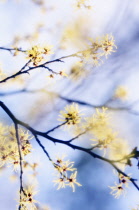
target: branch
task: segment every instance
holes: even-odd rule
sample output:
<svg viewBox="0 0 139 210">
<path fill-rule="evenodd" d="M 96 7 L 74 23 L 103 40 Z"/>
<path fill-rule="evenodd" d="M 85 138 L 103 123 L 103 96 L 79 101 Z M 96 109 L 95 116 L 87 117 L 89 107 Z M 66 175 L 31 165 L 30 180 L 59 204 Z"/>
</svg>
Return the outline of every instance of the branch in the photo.
<svg viewBox="0 0 139 210">
<path fill-rule="evenodd" d="M 47 134 L 48 134 L 52 132 L 58 128 L 66 124 L 67 122 L 67 121 L 51 129 L 44 133 Z"/>
<path fill-rule="evenodd" d="M 9 51 L 11 53 L 13 51 L 26 52 L 26 50 L 22 50 L 22 48 L 12 48 L 0 47 L 0 51 L 1 50 Z"/>
<path fill-rule="evenodd" d="M 47 90 L 47 93 L 54 94 L 61 99 L 69 103 L 76 103 L 81 105 L 84 106 L 95 108 L 103 108 L 101 107 L 105 106 L 109 109 L 113 110 L 114 111 L 122 111 L 122 110 L 126 111 L 131 114 L 134 115 L 139 115 L 139 112 L 131 109 L 135 104 L 139 102 L 139 100 L 137 100 L 126 106 L 119 107 L 115 107 L 108 105 L 111 100 L 112 99 L 109 99 L 102 104 L 98 104 L 98 105 L 86 102 L 87 101 L 75 100 L 77 99 L 68 98 L 59 94 L 52 92 L 48 92 Z M 32 93 L 41 92 L 43 91 L 44 93 L 44 89 L 30 90 L 25 89 L 27 88 L 23 88 L 23 89 L 15 91 L 7 92 L 0 92 L 0 96 L 4 96 L 17 94 L 24 93 Z"/>
<path fill-rule="evenodd" d="M 46 62 L 37 66 L 31 67 L 30 66 L 27 70 L 23 71 L 22 71 L 24 67 L 20 68 L 22 69 L 20 70 L 14 74 L 0 81 L 0 83 L 3 83 L 11 79 L 19 76 L 19 75 L 28 73 L 28 75 L 30 71 L 38 68 L 46 68 L 50 71 L 56 74 L 56 72 L 55 72 L 51 69 L 50 69 L 47 67 L 45 66 L 51 63 L 58 62 L 65 62 L 61 60 L 63 60 L 63 59 L 71 57 L 81 57 L 77 54 L 83 53 L 90 50 L 93 50 L 93 48 L 90 48 L 90 49 L 82 51 L 80 51 L 76 53 L 65 56 L 63 56 L 59 58 L 49 61 Z M 16 47 L 15 49 L 9 48 L 5 48 L 1 47 L 0 49 L 11 51 L 9 50 L 16 50 Z M 25 52 L 27 51 L 23 51 L 21 52 Z M 27 66 L 25 63 L 25 67 Z M 20 51 L 20 48 L 19 49 Z"/>
<path fill-rule="evenodd" d="M 38 137 L 36 137 L 38 136 L 34 134 L 34 136 L 37 142 L 44 152 L 50 161 L 52 161 L 52 158 L 51 160 L 50 156 L 43 145 L 42 144 Z"/>
<path fill-rule="evenodd" d="M 21 202 L 22 198 L 22 194 L 21 196 L 22 192 L 23 192 L 25 196 L 26 194 L 23 187 L 23 170 L 22 161 L 22 157 L 20 143 L 18 131 L 18 126 L 15 122 L 15 126 L 16 136 L 17 141 L 19 156 L 20 166 L 20 204 Z M 19 208 L 18 209 L 20 210 L 21 208 L 21 203 L 20 205 L 19 203 Z"/>
<path fill-rule="evenodd" d="M 0 105 L 3 109 L 9 116 L 13 121 L 13 122 L 22 126 L 29 130 L 35 137 L 36 138 L 37 136 L 41 136 L 54 143 L 64 144 L 65 145 L 75 150 L 79 150 L 84 152 L 88 154 L 94 158 L 96 158 L 108 163 L 114 168 L 115 168 L 117 172 L 122 174 L 127 177 L 129 177 L 129 176 L 118 168 L 115 164 L 115 160 L 111 160 L 103 157 L 95 153 L 89 148 L 85 148 L 72 144 L 71 145 L 71 140 L 68 140 L 66 141 L 55 138 L 52 137 L 46 134 L 48 132 L 41 132 L 34 129 L 27 124 L 17 119 L 8 108 L 2 101 L 0 101 Z M 139 186 L 135 183 L 136 179 L 130 178 L 130 180 L 134 186 L 135 186 L 137 190 L 139 190 Z M 37 140 L 40 145 L 44 151 L 43 145 Z"/>
</svg>

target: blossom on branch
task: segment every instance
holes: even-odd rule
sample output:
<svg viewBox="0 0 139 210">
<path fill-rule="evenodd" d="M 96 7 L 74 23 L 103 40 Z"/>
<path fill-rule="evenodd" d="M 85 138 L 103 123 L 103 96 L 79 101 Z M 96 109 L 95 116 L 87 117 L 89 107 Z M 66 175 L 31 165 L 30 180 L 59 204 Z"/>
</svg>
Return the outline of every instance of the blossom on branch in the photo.
<svg viewBox="0 0 139 210">
<path fill-rule="evenodd" d="M 110 186 L 108 187 L 112 190 L 110 194 L 112 194 L 115 198 L 119 198 L 122 194 L 123 195 L 125 196 L 126 192 L 122 185 L 122 183 L 118 184 L 115 183 L 115 186 Z"/>
<path fill-rule="evenodd" d="M 66 124 L 70 126 L 72 125 L 76 125 L 80 123 L 81 121 L 81 115 L 83 115 L 79 112 L 81 112 L 78 107 L 78 104 L 73 103 L 72 105 L 68 105 L 66 106 L 64 111 L 60 111 L 60 119 L 58 120 L 62 121 L 67 122 Z"/>
<path fill-rule="evenodd" d="M 66 161 L 60 158 L 58 158 L 55 164 L 53 161 L 53 164 L 55 168 L 55 169 L 58 173 L 57 174 L 58 178 L 56 178 L 53 182 L 58 185 L 57 191 L 58 190 L 61 188 L 65 188 L 67 186 L 71 187 L 73 190 L 74 193 L 75 189 L 75 184 L 79 186 L 83 186 L 81 184 L 76 181 L 77 171 L 77 169 L 72 167 L 74 166 L 74 162 L 70 162 L 69 160 Z M 72 172 L 74 173 L 71 173 Z"/>
<path fill-rule="evenodd" d="M 21 207 L 21 209 L 25 209 L 29 210 L 27 209 L 33 210 L 37 210 L 37 208 L 35 204 L 36 203 L 38 203 L 38 201 L 34 200 L 34 195 L 38 194 L 37 193 L 37 191 L 34 191 L 34 186 L 30 185 L 28 186 L 27 186 L 21 194 L 21 199 L 19 204 Z"/>
<path fill-rule="evenodd" d="M 71 174 L 70 178 L 67 179 L 68 183 L 66 184 L 71 187 L 72 187 L 74 193 L 75 191 L 75 185 L 79 186 L 83 186 L 81 184 L 76 181 L 77 171 L 75 171 L 75 172 Z"/>
<path fill-rule="evenodd" d="M 44 47 L 40 47 L 39 45 L 37 45 L 33 46 L 30 50 L 27 51 L 27 59 L 31 60 L 32 63 L 33 61 L 33 65 L 36 66 L 41 62 L 44 60 L 45 56 L 53 53 L 51 49 L 52 49 L 52 46 L 49 45 Z"/>
</svg>

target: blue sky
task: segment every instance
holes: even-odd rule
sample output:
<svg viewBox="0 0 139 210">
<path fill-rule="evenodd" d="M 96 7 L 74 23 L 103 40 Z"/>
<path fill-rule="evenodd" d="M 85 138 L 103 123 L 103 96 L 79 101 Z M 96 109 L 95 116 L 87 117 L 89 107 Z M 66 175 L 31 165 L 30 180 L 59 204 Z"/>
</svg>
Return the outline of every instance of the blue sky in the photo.
<svg viewBox="0 0 139 210">
<path fill-rule="evenodd" d="M 42 44 L 46 43 L 53 44 L 56 51 L 55 57 L 63 56 L 63 52 L 58 50 L 61 35 L 64 27 L 70 23 L 74 23 L 77 18 L 82 15 L 88 20 L 85 25 L 85 30 L 88 26 L 89 33 L 94 37 L 100 36 L 111 32 L 115 38 L 118 51 L 105 61 L 103 65 L 93 70 L 93 73 L 83 83 L 79 83 L 77 89 L 76 84 L 69 81 L 56 82 L 52 83 L 47 78 L 45 73 L 41 71 L 33 72 L 30 76 L 26 76 L 28 88 L 41 88 L 45 86 L 50 90 L 60 93 L 71 98 L 83 100 L 96 104 L 101 104 L 111 96 L 116 86 L 121 85 L 125 85 L 129 90 L 129 98 L 127 102 L 123 103 L 116 102 L 111 105 L 116 106 L 125 106 L 138 100 L 139 87 L 138 82 L 139 75 L 138 71 L 139 65 L 138 57 L 139 41 L 139 34 L 138 30 L 139 24 L 139 2 L 136 0 L 131 1 L 125 0 L 121 2 L 120 0 L 92 0 L 93 8 L 92 12 L 84 11 L 75 11 L 72 7 L 73 1 L 55 0 L 45 0 L 47 10 L 42 13 L 40 8 L 29 0 L 21 0 L 17 2 L 13 0 L 8 0 L 4 3 L 0 2 L 0 46 L 5 46 L 9 47 L 15 35 L 22 36 L 30 34 L 35 30 L 36 24 L 43 23 L 44 28 L 38 41 L 23 42 L 23 48 L 27 48 L 35 44 Z M 108 185 L 113 185 L 116 179 L 111 167 L 96 160 L 91 159 L 86 155 L 80 152 L 76 152 L 62 145 L 55 145 L 45 142 L 43 138 L 42 141 L 54 158 L 57 153 L 61 154 L 66 153 L 71 161 L 75 161 L 75 166 L 78 167 L 78 177 L 83 186 L 74 193 L 69 189 L 57 191 L 52 182 L 53 178 L 53 169 L 51 165 L 35 143 L 34 144 L 35 149 L 33 156 L 41 160 L 40 171 L 38 176 L 39 184 L 39 193 L 38 200 L 49 205 L 52 210 L 77 210 L 75 209 L 99 210 L 103 208 L 103 210 L 127 210 L 139 203 L 138 196 L 138 192 L 132 187 L 128 192 L 126 198 L 114 199 L 109 193 Z M 56 125 L 59 123 L 57 120 L 59 112 L 66 103 L 59 101 L 50 104 L 44 94 L 35 96 L 27 93 L 22 95 L 14 95 L 1 98 L 19 118 L 29 123 L 36 128 L 42 130 L 51 128 L 51 125 Z M 138 116 L 124 111 L 113 111 L 114 126 L 123 138 L 130 142 L 132 148 L 138 144 Z M 16 205 L 15 196 L 19 185 L 18 180 L 11 185 L 8 177 L 12 170 L 8 169 L 0 178 L 1 190 L 0 205 L 2 210 L 14 210 Z M 21 68 L 25 61 L 22 56 L 13 58 L 8 52 L 1 52 L 0 62 L 5 70 L 9 74 L 17 69 Z M 43 98 L 44 106 L 39 111 L 40 115 L 36 115 L 36 118 L 30 115 L 31 111 L 35 106 L 36 101 L 40 100 L 40 104 Z M 72 60 L 70 59 L 64 62 L 53 66 L 57 69 L 68 69 L 72 64 Z M 24 87 L 16 82 L 14 86 L 1 86 L 1 92 L 5 90 L 19 89 Z M 61 130 L 55 133 L 58 137 L 67 139 L 70 135 Z M 1 111 L 1 115 L 3 122 L 10 124 L 8 117 Z M 139 107 L 138 103 L 131 109 L 138 111 Z M 135 166 L 134 174 L 138 179 L 138 171 Z M 66 54 L 75 50 L 70 47 L 70 51 L 67 50 Z M 93 110 L 86 110 L 87 114 Z M 129 167 L 126 171 L 130 171 Z"/>
</svg>

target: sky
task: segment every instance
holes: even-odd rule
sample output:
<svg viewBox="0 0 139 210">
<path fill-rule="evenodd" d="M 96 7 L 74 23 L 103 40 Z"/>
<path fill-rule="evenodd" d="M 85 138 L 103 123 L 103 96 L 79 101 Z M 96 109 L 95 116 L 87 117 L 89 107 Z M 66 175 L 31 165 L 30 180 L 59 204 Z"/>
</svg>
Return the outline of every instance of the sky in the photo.
<svg viewBox="0 0 139 210">
<path fill-rule="evenodd" d="M 44 10 L 30 0 L 8 0 L 4 2 L 0 0 L 0 46 L 11 47 L 14 36 L 24 36 L 32 34 L 35 30 L 37 24 L 43 24 L 40 37 L 36 40 L 25 41 L 21 42 L 23 49 L 29 48 L 35 44 L 50 44 L 54 46 L 54 59 L 75 52 L 79 46 L 73 46 L 73 42 L 69 42 L 66 51 L 59 49 L 64 28 L 77 22 L 79 28 L 82 24 L 81 31 L 81 35 L 90 36 L 94 38 L 110 33 L 113 35 L 116 41 L 117 49 L 101 66 L 92 69 L 92 73 L 84 80 L 78 81 L 77 83 L 57 78 L 56 81 L 51 82 L 47 73 L 40 70 L 31 73 L 30 76 L 25 76 L 26 82 L 20 83 L 1 85 L 0 92 L 6 91 L 19 90 L 26 86 L 30 89 L 37 89 L 46 87 L 49 91 L 53 91 L 64 96 L 92 103 L 98 105 L 102 104 L 112 96 L 114 89 L 119 85 L 125 85 L 129 91 L 129 99 L 125 102 L 113 101 L 109 105 L 113 107 L 124 107 L 138 101 L 138 97 L 139 87 L 138 82 L 139 74 L 138 70 L 139 66 L 138 56 L 139 42 L 139 1 L 119 0 L 92 0 L 91 3 L 93 9 L 90 11 L 83 9 L 80 12 L 73 7 L 75 1 L 55 0 L 45 0 L 46 9 Z M 57 191 L 53 184 L 53 175 L 54 171 L 50 163 L 37 145 L 33 142 L 34 148 L 32 160 L 37 157 L 41 163 L 38 176 L 39 193 L 37 198 L 40 202 L 48 204 L 52 210 L 74 210 L 78 209 L 97 210 L 103 209 L 104 210 L 127 210 L 139 203 L 137 190 L 131 187 L 127 193 L 127 197 L 122 197 L 118 200 L 113 198 L 110 194 L 110 189 L 107 187 L 115 184 L 116 178 L 111 167 L 106 163 L 91 159 L 87 155 L 77 151 L 76 152 L 62 145 L 54 145 L 41 139 L 54 158 L 57 153 L 61 154 L 66 153 L 69 159 L 75 161 L 75 165 L 78 169 L 78 179 L 83 186 L 76 189 L 74 194 L 71 189 L 63 189 Z M 2 97 L 1 98 L 10 108 L 18 118 L 28 123 L 37 129 L 43 130 L 47 130 L 59 123 L 57 119 L 60 111 L 66 104 L 64 101 L 57 100 L 53 102 L 49 97 L 39 93 L 37 94 L 20 94 Z M 138 115 L 125 111 L 112 111 L 114 122 L 114 127 L 120 134 L 124 138 L 129 142 L 132 148 L 138 144 L 138 137 L 139 133 L 138 128 Z M 19 184 L 18 180 L 11 184 L 9 177 L 11 170 L 9 169 L 0 174 L 1 195 L 0 198 L 0 209 L 5 210 L 12 210 L 16 209 L 16 202 L 15 198 Z M 21 55 L 13 58 L 9 52 L 4 52 L 0 51 L 0 61 L 6 73 L 9 75 L 22 67 L 26 59 Z M 55 69 L 69 71 L 74 61 L 68 58 L 64 63 L 58 63 L 51 66 Z M 61 129 L 53 134 L 61 138 L 68 139 L 71 134 Z M 12 122 L 8 118 L 2 111 L 0 111 L 2 122 L 9 124 Z M 139 111 L 139 105 L 136 103 L 130 110 L 137 112 Z M 135 166 L 133 172 L 135 177 L 138 177 L 138 171 Z M 86 109 L 86 114 L 95 110 Z M 86 145 L 82 140 L 81 144 Z M 130 167 L 126 170 L 130 172 Z M 82 110 L 86 108 L 81 106 Z"/>
</svg>

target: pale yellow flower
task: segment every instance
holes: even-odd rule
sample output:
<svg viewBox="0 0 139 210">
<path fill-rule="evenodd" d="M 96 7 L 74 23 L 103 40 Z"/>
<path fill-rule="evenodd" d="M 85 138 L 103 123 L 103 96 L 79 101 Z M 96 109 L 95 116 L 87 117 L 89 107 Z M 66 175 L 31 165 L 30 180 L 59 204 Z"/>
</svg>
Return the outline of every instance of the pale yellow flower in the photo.
<svg viewBox="0 0 139 210">
<path fill-rule="evenodd" d="M 106 153 L 107 148 L 111 148 L 111 143 L 117 139 L 117 133 L 115 132 L 113 132 L 113 130 L 109 128 L 106 128 L 105 132 L 103 132 L 98 136 L 100 136 L 99 138 L 91 139 L 94 143 L 93 142 L 92 146 L 95 146 L 101 150 L 104 150 L 104 156 Z"/>
<path fill-rule="evenodd" d="M 66 106 L 64 111 L 60 111 L 60 119 L 58 120 L 66 122 L 67 120 L 67 123 L 66 124 L 70 126 L 73 125 L 79 124 L 81 121 L 81 115 L 83 115 L 79 112 L 81 112 L 78 107 L 78 104 L 73 103 L 72 105 L 68 105 Z"/>
<path fill-rule="evenodd" d="M 130 152 L 130 148 L 127 142 L 128 141 L 123 140 L 125 139 L 120 139 L 120 138 L 116 140 L 117 141 L 112 142 L 111 147 L 112 145 L 110 152 L 110 158 L 113 159 L 117 160 L 121 160 L 121 162 L 125 163 L 127 161 L 125 160 L 122 161 L 122 158 L 123 159 L 128 155 L 129 155 L 131 151 Z"/>
<path fill-rule="evenodd" d="M 53 181 L 54 182 L 56 183 L 54 184 L 58 184 L 58 186 L 57 190 L 59 190 L 61 188 L 65 188 L 66 186 L 66 184 L 67 180 L 66 180 L 62 177 L 60 178 L 59 178 Z"/>
<path fill-rule="evenodd" d="M 128 187 L 130 180 L 130 175 L 126 176 L 124 176 L 124 175 L 120 173 L 119 176 L 120 183 L 121 183 L 127 187 Z"/>
<path fill-rule="evenodd" d="M 127 89 L 123 86 L 118 86 L 116 90 L 115 89 L 114 97 L 119 99 L 123 100 L 127 99 L 128 93 Z"/>
<path fill-rule="evenodd" d="M 70 74 L 71 79 L 75 80 L 76 81 L 80 79 L 80 78 L 84 78 L 86 75 L 86 71 L 84 69 L 83 63 L 81 62 L 77 62 L 71 67 Z"/>
<path fill-rule="evenodd" d="M 57 158 L 57 159 L 56 163 L 52 162 L 54 166 L 56 171 L 58 172 L 57 176 L 59 177 L 57 178 L 53 181 L 53 182 L 58 185 L 58 191 L 61 188 L 66 188 L 64 187 L 69 186 L 73 188 L 73 193 L 75 190 L 75 186 L 74 186 L 75 184 L 79 186 L 81 186 L 81 184 L 79 184 L 76 180 L 77 173 L 77 169 L 72 167 L 74 166 L 74 162 L 70 162 L 69 160 L 63 160 L 64 156 L 61 160 L 61 158 Z M 71 173 L 72 172 L 74 173 Z"/>
<path fill-rule="evenodd" d="M 53 164 L 55 168 L 59 173 L 64 175 L 64 178 L 66 176 L 67 178 L 67 172 L 70 171 L 78 170 L 75 168 L 73 168 L 74 164 L 75 163 L 68 160 L 64 160 L 64 157 L 66 156 L 62 156 L 62 158 L 57 158 L 56 163 L 53 162 Z"/>
<path fill-rule="evenodd" d="M 107 33 L 101 41 L 101 46 L 103 51 L 102 55 L 106 56 L 107 59 L 107 56 L 113 52 L 115 52 L 115 49 L 118 47 L 115 45 L 115 41 L 113 36 L 108 34 Z"/>
<path fill-rule="evenodd" d="M 109 187 L 112 191 L 109 193 L 112 194 L 115 198 L 119 198 L 122 194 L 123 195 L 125 196 L 126 192 L 122 185 L 122 183 L 118 184 L 115 183 L 115 186 L 109 186 Z"/>
<path fill-rule="evenodd" d="M 31 60 L 33 63 L 33 65 L 37 66 L 38 64 L 44 60 L 45 56 L 53 53 L 51 49 L 53 48 L 51 47 L 53 46 L 49 45 L 42 47 L 38 45 L 33 46 L 30 50 L 29 49 L 26 53 L 27 55 L 27 59 Z"/>
<path fill-rule="evenodd" d="M 8 127 L 9 126 L 5 127 L 1 124 L 0 125 L 1 129 L 0 130 L 0 135 L 1 139 L 0 144 L 0 167 L 4 166 L 12 166 L 16 172 L 20 165 L 20 161 L 18 147 L 18 143 L 16 137 L 16 133 L 15 129 L 13 125 Z M 32 146 L 30 143 L 30 139 L 31 141 L 32 137 L 29 133 L 29 132 L 24 129 L 20 128 L 18 129 L 19 139 L 20 149 L 21 149 L 23 161 L 24 161 L 24 156 L 28 155 L 30 152 L 31 154 Z"/>
<path fill-rule="evenodd" d="M 64 77 L 68 77 L 69 75 L 63 70 L 64 71 L 60 71 L 59 74 L 59 75 Z"/>
<path fill-rule="evenodd" d="M 120 139 L 120 138 L 111 143 L 111 147 L 108 154 L 110 159 L 113 160 L 117 161 L 116 164 L 121 170 L 125 170 L 125 166 L 126 167 L 128 163 L 127 161 L 127 157 L 129 157 L 130 152 L 131 154 L 131 149 L 128 143 L 125 139 Z"/>
<path fill-rule="evenodd" d="M 110 115 L 111 114 L 107 113 L 107 108 L 103 107 L 102 109 L 96 109 L 96 113 L 92 116 L 85 119 L 86 121 L 85 125 L 84 126 L 85 129 L 89 131 L 88 132 L 92 134 L 99 139 L 103 138 L 104 136 L 105 134 L 105 137 L 107 132 L 108 134 L 108 131 L 109 127 L 108 127 L 110 123 L 109 121 L 110 117 Z"/>
<path fill-rule="evenodd" d="M 86 8 L 87 9 L 91 9 L 92 7 L 92 2 L 89 0 L 76 0 L 75 7 L 75 8 L 79 9 Z"/>
<path fill-rule="evenodd" d="M 35 204 L 36 203 L 38 203 L 38 201 L 34 200 L 33 196 L 34 198 L 34 195 L 38 194 L 36 193 L 38 192 L 34 190 L 34 186 L 32 185 L 30 185 L 25 188 L 24 189 L 24 194 L 22 191 L 21 196 L 21 201 L 19 202 L 21 206 L 22 205 L 26 208 L 32 210 L 37 210 L 37 208 Z"/>
<path fill-rule="evenodd" d="M 71 174 L 70 178 L 68 178 L 68 182 L 70 183 L 66 184 L 71 187 L 72 187 L 74 193 L 75 191 L 75 184 L 79 186 L 83 186 L 81 184 L 76 181 L 77 171 L 75 171 L 75 172 Z"/>
</svg>

